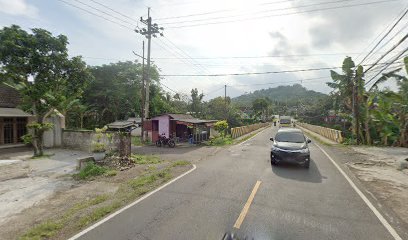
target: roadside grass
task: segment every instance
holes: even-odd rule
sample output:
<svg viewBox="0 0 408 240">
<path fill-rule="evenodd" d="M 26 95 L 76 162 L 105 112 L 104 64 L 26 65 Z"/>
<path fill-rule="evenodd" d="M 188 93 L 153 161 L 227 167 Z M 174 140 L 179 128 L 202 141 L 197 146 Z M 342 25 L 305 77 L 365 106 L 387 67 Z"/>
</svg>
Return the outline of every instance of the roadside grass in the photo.
<svg viewBox="0 0 408 240">
<path fill-rule="evenodd" d="M 137 146 L 142 146 L 144 145 L 142 141 L 140 136 L 133 136 L 131 137 L 132 145 Z"/>
<path fill-rule="evenodd" d="M 136 164 L 157 164 L 163 161 L 157 156 L 153 155 L 145 155 L 133 154 L 132 153 L 131 158 Z"/>
<path fill-rule="evenodd" d="M 82 201 L 76 204 L 62 214 L 60 217 L 47 220 L 37 225 L 30 229 L 23 235 L 17 239 L 26 240 L 32 239 L 37 240 L 50 239 L 63 232 L 64 230 L 69 232 L 76 231 L 76 232 L 97 221 L 118 209 L 133 201 L 139 197 L 163 184 L 173 178 L 172 169 L 179 166 L 186 166 L 191 164 L 186 161 L 178 161 L 170 164 L 166 167 L 158 170 L 157 167 L 151 168 L 143 174 L 133 179 L 130 179 L 120 184 L 118 190 L 113 194 L 101 194 L 89 200 Z M 109 171 L 108 169 L 105 174 Z"/>
<path fill-rule="evenodd" d="M 178 160 L 180 161 L 173 162 L 171 166 L 173 167 L 182 166 L 190 165 L 191 163 L 187 161 L 182 160 Z"/>
<path fill-rule="evenodd" d="M 90 162 L 82 169 L 81 169 L 79 173 L 73 175 L 74 179 L 81 180 L 88 180 L 100 175 L 103 175 L 109 172 L 111 173 L 108 174 L 112 174 L 109 169 L 105 167 L 94 164 L 96 163 Z M 114 175 L 109 175 L 112 176 Z"/>
<path fill-rule="evenodd" d="M 210 140 L 205 143 L 208 146 L 222 146 L 229 145 L 233 144 L 233 140 L 230 135 L 225 137 L 217 137 Z"/>
<path fill-rule="evenodd" d="M 67 224 L 76 213 L 91 206 L 97 205 L 106 201 L 109 197 L 108 195 L 104 194 L 96 197 L 90 200 L 82 202 L 76 204 L 72 207 L 66 212 L 65 212 L 61 218 L 54 220 L 49 220 L 37 225 L 32 228 L 19 238 L 21 240 L 37 240 L 48 239 L 52 237 Z"/>
</svg>

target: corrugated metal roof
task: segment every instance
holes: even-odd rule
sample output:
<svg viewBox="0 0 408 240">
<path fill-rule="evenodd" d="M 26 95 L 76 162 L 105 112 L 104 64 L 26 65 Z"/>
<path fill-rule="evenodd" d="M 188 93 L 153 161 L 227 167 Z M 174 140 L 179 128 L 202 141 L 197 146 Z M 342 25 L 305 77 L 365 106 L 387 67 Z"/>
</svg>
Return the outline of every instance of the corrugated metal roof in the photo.
<svg viewBox="0 0 408 240">
<path fill-rule="evenodd" d="M 27 113 L 20 109 L 16 108 L 0 108 L 0 117 L 28 117 L 32 116 L 31 114 Z"/>
<path fill-rule="evenodd" d="M 194 119 L 174 119 L 172 120 L 182 122 L 195 124 L 206 123 L 210 123 L 217 122 L 217 120 L 210 120 Z"/>
<path fill-rule="evenodd" d="M 164 114 L 167 115 L 174 119 L 194 119 L 194 117 L 188 114 Z"/>
<path fill-rule="evenodd" d="M 115 121 L 115 122 L 108 124 L 107 123 L 108 128 L 118 128 L 116 129 L 125 128 L 135 125 L 134 124 L 133 122 L 125 121 Z"/>
</svg>

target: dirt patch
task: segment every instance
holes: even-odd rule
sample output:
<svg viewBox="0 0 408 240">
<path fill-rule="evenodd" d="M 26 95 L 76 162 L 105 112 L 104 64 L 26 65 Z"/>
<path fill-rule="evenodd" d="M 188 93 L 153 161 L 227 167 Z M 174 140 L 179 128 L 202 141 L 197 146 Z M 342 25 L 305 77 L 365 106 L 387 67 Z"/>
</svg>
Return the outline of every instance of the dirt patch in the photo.
<svg viewBox="0 0 408 240">
<path fill-rule="evenodd" d="M 404 223 L 406 228 L 408 225 L 408 210 L 407 206 L 408 198 L 408 170 L 397 170 L 397 162 L 408 157 L 408 149 L 386 147 L 382 148 L 378 147 L 351 147 L 357 154 L 358 158 L 355 158 L 346 164 L 352 172 L 365 184 L 368 189 L 378 201 L 389 209 L 391 209 Z"/>
<path fill-rule="evenodd" d="M 176 164 L 176 162 L 166 161 L 161 161 L 156 164 L 138 164 L 131 168 L 122 171 L 118 171 L 115 176 L 102 176 L 96 177 L 91 181 L 75 181 L 69 176 L 63 181 L 66 185 L 47 198 L 43 198 L 42 201 L 36 202 L 33 206 L 13 215 L 0 225 L 0 233 L 1 239 L 16 239 L 30 232 L 24 239 L 31 239 L 37 236 L 43 236 L 39 239 L 66 239 L 73 235 L 81 229 L 85 228 L 93 223 L 151 190 L 186 171 L 191 168 L 191 164 Z"/>
</svg>

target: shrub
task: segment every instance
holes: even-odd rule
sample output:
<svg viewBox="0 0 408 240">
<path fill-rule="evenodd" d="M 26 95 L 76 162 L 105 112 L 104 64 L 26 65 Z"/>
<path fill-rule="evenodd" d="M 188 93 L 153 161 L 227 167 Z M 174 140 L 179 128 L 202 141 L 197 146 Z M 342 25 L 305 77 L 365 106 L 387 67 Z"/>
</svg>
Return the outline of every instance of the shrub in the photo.
<svg viewBox="0 0 408 240">
<path fill-rule="evenodd" d="M 90 162 L 77 174 L 74 175 L 74 178 L 84 180 L 97 176 L 105 174 L 108 170 L 107 168 L 97 165 L 92 162 Z"/>
<path fill-rule="evenodd" d="M 222 137 L 226 136 L 226 133 L 228 129 L 228 124 L 226 120 L 221 120 L 223 121 L 219 121 L 215 123 L 214 128 L 216 131 L 220 132 L 220 133 Z"/>
</svg>

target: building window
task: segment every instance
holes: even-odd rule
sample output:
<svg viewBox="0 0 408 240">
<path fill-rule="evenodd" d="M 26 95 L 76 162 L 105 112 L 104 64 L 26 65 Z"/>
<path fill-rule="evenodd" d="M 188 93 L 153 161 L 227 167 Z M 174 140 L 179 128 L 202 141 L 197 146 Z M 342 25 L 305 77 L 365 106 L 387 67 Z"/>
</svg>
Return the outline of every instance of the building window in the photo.
<svg viewBox="0 0 408 240">
<path fill-rule="evenodd" d="M 27 118 L 18 118 L 16 119 L 17 125 L 17 142 L 22 142 L 24 141 L 20 138 L 23 136 L 27 133 L 26 124 L 27 126 Z"/>
<path fill-rule="evenodd" d="M 14 143 L 14 137 L 13 122 L 13 118 L 4 118 L 3 121 L 3 132 L 4 142 L 5 144 Z"/>
</svg>

